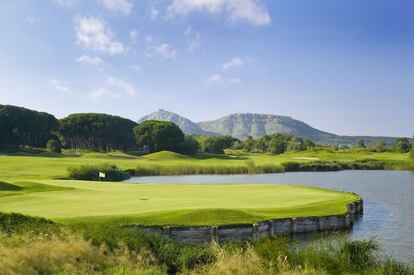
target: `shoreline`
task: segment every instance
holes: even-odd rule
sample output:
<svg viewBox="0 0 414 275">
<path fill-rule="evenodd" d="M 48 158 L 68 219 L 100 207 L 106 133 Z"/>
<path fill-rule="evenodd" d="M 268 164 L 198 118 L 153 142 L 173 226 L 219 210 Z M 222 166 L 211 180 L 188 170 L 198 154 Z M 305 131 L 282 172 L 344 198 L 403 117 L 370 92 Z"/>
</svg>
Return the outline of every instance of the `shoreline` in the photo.
<svg viewBox="0 0 414 275">
<path fill-rule="evenodd" d="M 327 231 L 331 230 L 352 228 L 353 224 L 363 213 L 363 199 L 361 198 L 351 203 L 346 205 L 347 211 L 345 214 L 324 216 L 310 216 L 290 218 L 271 219 L 250 224 L 230 224 L 214 226 L 139 226 L 131 225 L 137 230 L 152 233 L 159 233 L 176 241 L 184 243 L 207 243 L 214 242 L 218 243 L 230 240 L 256 240 L 265 237 L 301 234 L 306 233 Z"/>
</svg>

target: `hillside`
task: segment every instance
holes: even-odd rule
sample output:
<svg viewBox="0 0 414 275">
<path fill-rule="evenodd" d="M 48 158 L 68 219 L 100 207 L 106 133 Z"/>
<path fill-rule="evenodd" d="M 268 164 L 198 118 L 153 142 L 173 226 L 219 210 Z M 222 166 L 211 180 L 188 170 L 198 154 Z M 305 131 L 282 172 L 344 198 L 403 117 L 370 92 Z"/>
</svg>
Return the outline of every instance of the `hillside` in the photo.
<svg viewBox="0 0 414 275">
<path fill-rule="evenodd" d="M 291 135 L 295 135 L 318 140 L 322 138 L 330 138 L 335 137 L 335 135 L 318 130 L 302 122 L 291 118 L 291 117 L 266 114 L 238 113 L 239 114 L 234 114 L 212 121 L 197 123 L 201 128 L 208 131 L 220 133 L 226 135 L 230 135 L 237 138 L 244 139 L 251 135 L 254 139 L 265 135 L 277 133 Z"/>
<path fill-rule="evenodd" d="M 367 145 L 372 145 L 378 141 L 383 141 L 388 145 L 393 145 L 397 138 L 393 137 L 352 136 L 339 136 L 332 133 L 325 132 L 314 128 L 304 122 L 285 116 L 266 114 L 240 113 L 229 115 L 216 120 L 197 123 L 179 115 L 165 110 L 157 110 L 159 111 L 149 114 L 138 121 L 140 122 L 151 119 L 165 121 L 170 121 L 176 124 L 187 134 L 216 135 L 229 135 L 241 139 L 246 139 L 249 135 L 256 138 L 266 135 L 275 134 L 297 135 L 303 138 L 308 138 L 317 143 L 337 145 L 344 144 L 356 144 L 358 139 L 362 138 Z"/>
<path fill-rule="evenodd" d="M 170 121 L 178 125 L 182 131 L 186 134 L 190 134 L 211 135 L 217 135 L 219 134 L 205 131 L 201 128 L 195 123 L 190 120 L 175 113 L 161 109 L 157 111 L 145 116 L 138 121 L 138 123 L 148 120 Z"/>
</svg>

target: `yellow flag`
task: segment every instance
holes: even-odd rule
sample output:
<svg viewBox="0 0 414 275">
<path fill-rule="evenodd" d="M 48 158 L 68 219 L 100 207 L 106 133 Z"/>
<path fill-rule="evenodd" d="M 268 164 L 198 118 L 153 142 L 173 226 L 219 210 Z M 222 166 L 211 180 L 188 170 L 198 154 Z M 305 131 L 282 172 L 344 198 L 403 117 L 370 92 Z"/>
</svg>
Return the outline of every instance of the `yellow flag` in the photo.
<svg viewBox="0 0 414 275">
<path fill-rule="evenodd" d="M 99 177 L 101 178 L 105 178 L 106 176 L 107 175 L 103 172 L 99 172 Z"/>
</svg>

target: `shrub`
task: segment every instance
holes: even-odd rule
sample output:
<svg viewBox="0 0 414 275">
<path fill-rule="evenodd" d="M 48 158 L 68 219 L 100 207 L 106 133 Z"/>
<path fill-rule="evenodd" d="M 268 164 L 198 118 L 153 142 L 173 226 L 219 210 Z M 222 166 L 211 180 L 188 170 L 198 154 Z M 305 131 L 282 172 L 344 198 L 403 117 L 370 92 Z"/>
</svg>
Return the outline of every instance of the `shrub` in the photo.
<svg viewBox="0 0 414 275">
<path fill-rule="evenodd" d="M 46 149 L 51 152 L 57 153 L 61 153 L 61 147 L 62 147 L 60 142 L 56 140 L 52 139 L 53 140 L 49 140 L 46 145 Z"/>
<path fill-rule="evenodd" d="M 108 181 L 112 182 L 117 181 L 122 181 L 127 179 L 131 176 L 127 172 L 120 170 L 117 166 L 109 164 L 105 164 L 101 165 L 83 165 L 76 167 L 72 167 L 68 168 L 68 177 L 74 179 L 78 180 L 97 181 L 99 180 L 99 174 L 101 172 L 105 173 L 105 177 L 100 179 L 102 181 Z"/>
</svg>

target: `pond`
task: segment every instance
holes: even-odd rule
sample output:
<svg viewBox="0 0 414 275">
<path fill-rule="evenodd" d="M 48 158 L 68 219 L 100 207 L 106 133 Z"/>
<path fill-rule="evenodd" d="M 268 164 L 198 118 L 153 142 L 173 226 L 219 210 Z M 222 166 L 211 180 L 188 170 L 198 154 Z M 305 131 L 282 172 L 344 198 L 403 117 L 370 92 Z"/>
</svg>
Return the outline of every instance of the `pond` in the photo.
<svg viewBox="0 0 414 275">
<path fill-rule="evenodd" d="M 241 183 L 250 184 L 282 184 L 312 186 L 342 191 L 348 191 L 358 193 L 364 200 L 364 215 L 354 226 L 350 234 L 352 238 L 361 239 L 376 237 L 383 246 L 385 254 L 393 256 L 405 262 L 414 263 L 414 173 L 399 171 L 342 171 L 338 172 L 303 172 L 272 174 L 246 175 L 213 175 L 177 176 L 133 177 L 126 182 L 150 184 L 168 183 L 199 184 Z"/>
</svg>

